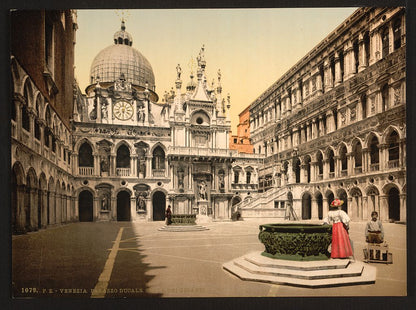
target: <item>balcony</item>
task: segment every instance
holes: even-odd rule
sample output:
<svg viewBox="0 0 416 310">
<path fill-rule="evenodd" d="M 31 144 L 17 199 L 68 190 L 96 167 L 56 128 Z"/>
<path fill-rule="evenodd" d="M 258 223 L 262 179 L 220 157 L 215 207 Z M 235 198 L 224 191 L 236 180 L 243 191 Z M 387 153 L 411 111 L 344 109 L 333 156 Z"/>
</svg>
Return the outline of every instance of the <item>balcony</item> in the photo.
<svg viewBox="0 0 416 310">
<path fill-rule="evenodd" d="M 92 176 L 94 172 L 94 168 L 92 167 L 79 167 L 79 175 L 88 176 Z"/>
<path fill-rule="evenodd" d="M 165 169 L 153 169 L 152 172 L 153 177 L 165 177 Z"/>
<path fill-rule="evenodd" d="M 125 177 L 130 176 L 130 168 L 116 168 L 116 174 L 117 176 L 121 176 Z"/>
<path fill-rule="evenodd" d="M 398 168 L 399 166 L 399 161 L 397 158 L 396 160 L 392 160 L 388 161 L 388 168 L 390 169 L 394 168 Z"/>
<path fill-rule="evenodd" d="M 346 170 L 341 170 L 341 177 L 344 177 L 348 175 L 348 171 L 345 169 Z"/>
<path fill-rule="evenodd" d="M 362 167 L 355 167 L 354 169 L 354 173 L 357 174 L 363 173 L 362 172 Z"/>
<path fill-rule="evenodd" d="M 334 178 L 335 176 L 335 172 L 329 172 L 329 178 Z"/>
<path fill-rule="evenodd" d="M 373 163 L 375 164 L 370 164 L 370 171 L 378 171 L 379 169 L 379 163 Z"/>
<path fill-rule="evenodd" d="M 323 174 L 318 174 L 317 179 L 319 181 L 323 180 Z"/>
</svg>

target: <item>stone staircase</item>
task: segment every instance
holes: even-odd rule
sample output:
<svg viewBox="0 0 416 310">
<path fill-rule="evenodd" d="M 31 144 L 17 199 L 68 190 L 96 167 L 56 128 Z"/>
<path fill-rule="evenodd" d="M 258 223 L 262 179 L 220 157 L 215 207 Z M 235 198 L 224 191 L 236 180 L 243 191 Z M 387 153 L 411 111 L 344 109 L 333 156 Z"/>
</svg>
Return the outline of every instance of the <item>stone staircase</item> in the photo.
<svg viewBox="0 0 416 310">
<path fill-rule="evenodd" d="M 371 284 L 375 283 L 376 277 L 376 268 L 360 262 L 347 259 L 333 259 L 317 261 L 293 261 L 269 258 L 261 255 L 261 251 L 256 251 L 248 254 L 223 264 L 223 268 L 243 280 L 262 282 L 276 284 L 283 284 L 287 285 L 311 288 L 329 287 L 349 285 Z"/>
<path fill-rule="evenodd" d="M 164 226 L 159 228 L 158 230 L 160 231 L 177 232 L 182 232 L 197 231 L 201 231 L 208 230 L 208 228 L 204 226 L 200 225 L 164 225 Z"/>
</svg>

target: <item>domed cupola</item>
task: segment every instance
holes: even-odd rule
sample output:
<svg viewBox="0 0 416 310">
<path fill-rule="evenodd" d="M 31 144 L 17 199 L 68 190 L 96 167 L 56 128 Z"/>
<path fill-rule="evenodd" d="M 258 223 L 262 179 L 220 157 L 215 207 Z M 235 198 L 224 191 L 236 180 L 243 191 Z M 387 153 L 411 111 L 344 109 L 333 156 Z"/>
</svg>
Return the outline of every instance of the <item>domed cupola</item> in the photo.
<svg viewBox="0 0 416 310">
<path fill-rule="evenodd" d="M 130 46 L 132 46 L 132 42 L 133 43 L 131 35 L 126 31 L 124 30 L 126 29 L 124 20 L 123 19 L 121 26 L 121 30 L 116 32 L 114 35 L 114 43 L 117 44 L 122 44 Z"/>
<path fill-rule="evenodd" d="M 106 88 L 112 85 L 115 81 L 119 80 L 120 76 L 123 74 L 126 82 L 131 83 L 133 88 L 141 91 L 147 89 L 152 93 L 152 98 L 158 100 L 158 96 L 155 92 L 155 79 L 152 67 L 149 61 L 136 49 L 132 47 L 133 40 L 131 34 L 126 31 L 125 21 L 121 22 L 121 29 L 114 34 L 114 44 L 105 48 L 99 52 L 92 62 L 90 73 L 91 85 L 86 88 L 87 94 L 94 86 L 98 79 L 102 88 Z"/>
</svg>

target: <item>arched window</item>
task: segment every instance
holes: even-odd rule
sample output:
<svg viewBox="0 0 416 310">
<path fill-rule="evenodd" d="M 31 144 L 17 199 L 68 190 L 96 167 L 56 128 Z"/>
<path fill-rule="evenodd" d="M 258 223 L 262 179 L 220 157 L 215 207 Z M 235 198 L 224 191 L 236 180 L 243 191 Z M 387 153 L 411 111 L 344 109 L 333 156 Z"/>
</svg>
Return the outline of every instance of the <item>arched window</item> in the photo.
<svg viewBox="0 0 416 310">
<path fill-rule="evenodd" d="M 330 173 L 334 172 L 335 170 L 334 153 L 331 149 L 328 154 L 329 165 L 330 169 Z"/>
<path fill-rule="evenodd" d="M 341 148 L 340 152 L 341 166 L 341 170 L 347 170 L 347 154 L 346 156 L 347 150 L 345 145 Z"/>
<path fill-rule="evenodd" d="M 393 131 L 389 136 L 387 140 L 389 156 L 389 161 L 398 160 L 399 158 L 399 142 L 398 144 L 399 139 L 398 135 L 396 131 Z"/>
<path fill-rule="evenodd" d="M 361 101 L 362 115 L 362 119 L 365 119 L 367 114 L 367 98 L 365 94 L 361 96 Z"/>
<path fill-rule="evenodd" d="M 127 146 L 123 144 L 117 150 L 116 164 L 116 168 L 130 168 L 130 152 L 128 147 Z"/>
<path fill-rule="evenodd" d="M 318 174 L 321 175 L 323 174 L 323 156 L 321 152 L 319 152 L 317 157 L 318 167 Z"/>
<path fill-rule="evenodd" d="M 159 146 L 157 146 L 153 152 L 152 165 L 152 169 L 165 169 L 165 153 L 161 147 Z"/>
<path fill-rule="evenodd" d="M 374 136 L 371 140 L 370 145 L 370 160 L 371 164 L 378 164 L 379 162 L 379 149 L 378 145 L 379 143 L 377 137 Z"/>
<path fill-rule="evenodd" d="M 401 47 L 401 20 L 399 17 L 394 23 L 393 27 L 394 43 L 394 50 L 395 50 Z"/>
<path fill-rule="evenodd" d="M 237 184 L 239 183 L 239 171 L 234 171 L 234 183 Z"/>
<path fill-rule="evenodd" d="M 27 110 L 27 106 L 24 104 L 22 108 L 22 128 L 26 130 L 26 131 L 30 131 L 30 121 L 29 114 Z"/>
<path fill-rule="evenodd" d="M 79 158 L 78 156 L 79 162 L 79 167 L 92 167 L 94 166 L 94 162 L 92 153 L 92 149 L 90 145 L 86 142 L 84 142 L 81 146 L 79 150 Z"/>
<path fill-rule="evenodd" d="M 251 184 L 251 172 L 249 171 L 247 172 L 246 173 L 246 182 L 247 184 Z"/>
<path fill-rule="evenodd" d="M 296 179 L 295 181 L 296 183 L 300 183 L 300 175 L 301 171 L 300 166 L 300 161 L 298 158 L 295 163 L 295 167 L 294 167 Z"/>
<path fill-rule="evenodd" d="M 383 113 L 387 108 L 388 110 L 389 105 L 389 101 L 388 86 L 386 83 L 382 88 L 382 92 L 381 90 L 382 96 L 382 109 Z"/>
<path fill-rule="evenodd" d="M 362 167 L 362 147 L 360 142 L 359 142 L 355 144 L 353 151 L 354 160 L 355 164 L 355 167 Z"/>
<path fill-rule="evenodd" d="M 385 58 L 389 53 L 389 32 L 388 27 L 386 27 L 383 29 L 382 36 L 382 58 Z"/>
</svg>

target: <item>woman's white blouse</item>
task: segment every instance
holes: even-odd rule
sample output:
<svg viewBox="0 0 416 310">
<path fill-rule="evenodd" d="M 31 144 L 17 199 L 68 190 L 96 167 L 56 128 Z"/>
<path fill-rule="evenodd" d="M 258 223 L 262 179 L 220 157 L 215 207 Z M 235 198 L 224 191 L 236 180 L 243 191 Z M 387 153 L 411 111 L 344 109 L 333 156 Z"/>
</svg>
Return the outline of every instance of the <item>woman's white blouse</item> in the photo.
<svg viewBox="0 0 416 310">
<path fill-rule="evenodd" d="M 350 221 L 350 219 L 346 212 L 342 210 L 332 210 L 330 211 L 329 211 L 326 218 L 323 219 L 324 223 L 330 224 L 335 223 L 342 222 L 347 225 Z"/>
</svg>

